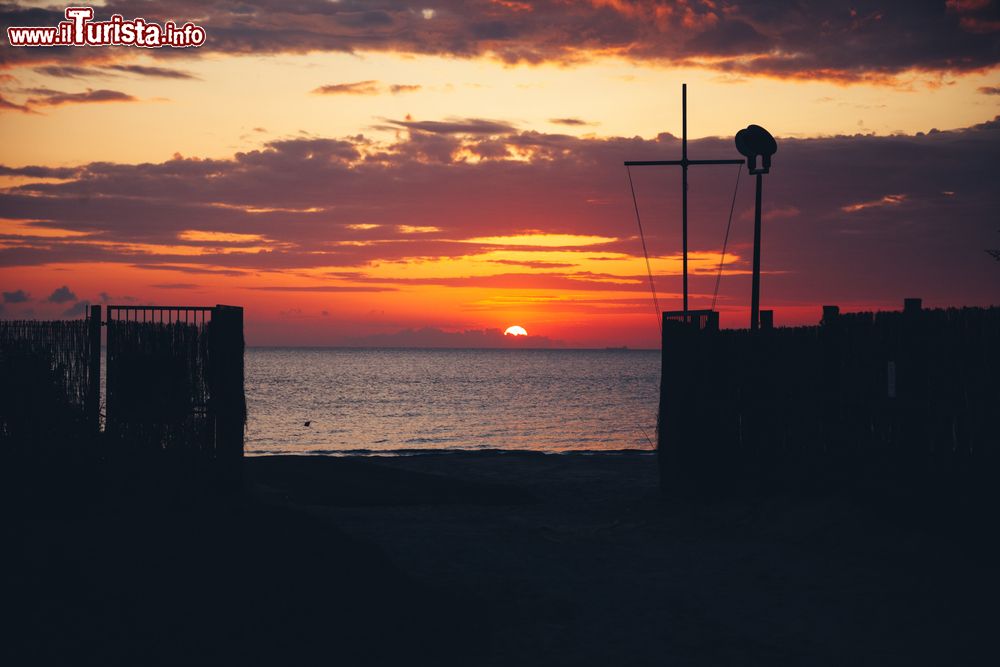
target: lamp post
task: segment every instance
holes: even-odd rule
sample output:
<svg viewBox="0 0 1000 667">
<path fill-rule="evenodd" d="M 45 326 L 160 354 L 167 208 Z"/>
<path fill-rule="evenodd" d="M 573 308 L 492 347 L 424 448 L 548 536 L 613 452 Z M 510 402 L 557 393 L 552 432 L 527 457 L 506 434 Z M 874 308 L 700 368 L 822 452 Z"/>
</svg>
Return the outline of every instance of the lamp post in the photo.
<svg viewBox="0 0 1000 667">
<path fill-rule="evenodd" d="M 750 331 L 757 331 L 760 324 L 759 312 L 760 308 L 760 269 L 762 176 L 770 171 L 772 155 L 777 151 L 776 141 L 766 129 L 757 125 L 750 125 L 737 133 L 735 139 L 737 150 L 746 157 L 749 173 L 756 176 L 756 188 L 753 257 L 751 311 Z M 761 157 L 761 167 L 757 166 L 757 158 Z"/>
</svg>

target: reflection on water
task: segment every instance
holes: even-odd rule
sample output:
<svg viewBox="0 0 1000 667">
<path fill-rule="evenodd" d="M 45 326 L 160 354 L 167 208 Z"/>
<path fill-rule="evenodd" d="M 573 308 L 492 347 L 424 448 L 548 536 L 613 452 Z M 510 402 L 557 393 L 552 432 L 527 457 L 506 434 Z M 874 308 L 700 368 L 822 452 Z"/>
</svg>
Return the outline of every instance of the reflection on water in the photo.
<svg viewBox="0 0 1000 667">
<path fill-rule="evenodd" d="M 654 440 L 660 355 L 658 351 L 600 350 L 398 350 L 250 348 L 246 357 L 248 410 L 247 453 L 252 454 L 284 452 L 373 453 L 418 449 L 526 449 L 552 452 L 576 450 L 650 449 Z"/>
</svg>

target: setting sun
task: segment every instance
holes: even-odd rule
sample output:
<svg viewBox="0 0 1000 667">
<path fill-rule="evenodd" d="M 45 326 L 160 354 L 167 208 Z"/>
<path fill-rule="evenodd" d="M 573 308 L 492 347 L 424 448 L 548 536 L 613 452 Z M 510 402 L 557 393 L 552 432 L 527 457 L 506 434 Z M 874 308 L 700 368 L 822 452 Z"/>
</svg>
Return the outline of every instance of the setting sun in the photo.
<svg viewBox="0 0 1000 667">
<path fill-rule="evenodd" d="M 526 336 L 527 332 L 522 326 L 514 325 L 509 327 L 504 331 L 504 335 L 517 336 Z"/>
</svg>

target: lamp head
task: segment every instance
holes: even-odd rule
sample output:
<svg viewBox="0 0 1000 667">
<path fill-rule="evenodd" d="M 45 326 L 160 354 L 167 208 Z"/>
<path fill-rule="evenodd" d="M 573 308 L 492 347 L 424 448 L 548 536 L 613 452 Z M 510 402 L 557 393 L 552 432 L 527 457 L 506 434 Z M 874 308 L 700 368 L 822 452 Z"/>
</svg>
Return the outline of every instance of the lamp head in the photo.
<svg viewBox="0 0 1000 667">
<path fill-rule="evenodd" d="M 777 150 L 777 143 L 771 134 L 761 126 L 752 124 L 737 133 L 735 139 L 737 150 L 747 158 L 747 165 L 751 174 L 761 174 L 769 172 L 771 164 L 771 157 Z M 760 168 L 757 167 L 757 156 L 761 157 L 762 164 Z"/>
</svg>

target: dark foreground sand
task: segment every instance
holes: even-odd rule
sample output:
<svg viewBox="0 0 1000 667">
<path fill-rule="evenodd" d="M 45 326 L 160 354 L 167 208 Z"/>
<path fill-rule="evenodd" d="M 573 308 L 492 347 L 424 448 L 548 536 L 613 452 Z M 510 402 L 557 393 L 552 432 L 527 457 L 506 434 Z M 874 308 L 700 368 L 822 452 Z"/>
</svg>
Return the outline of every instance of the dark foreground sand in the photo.
<svg viewBox="0 0 1000 667">
<path fill-rule="evenodd" d="M 17 620 L 6 627 L 5 651 L 18 653 L 16 663 L 143 664 L 776 665 L 948 665 L 999 664 L 996 642 L 998 580 L 993 516 L 938 500 L 922 501 L 912 493 L 869 488 L 666 502 L 660 497 L 654 457 L 647 455 L 546 455 L 485 453 L 426 455 L 392 459 L 256 458 L 246 463 L 253 493 L 241 500 L 184 506 L 137 502 L 125 507 L 115 496 L 98 503 L 15 512 L 5 525 L 4 601 Z"/>
</svg>

